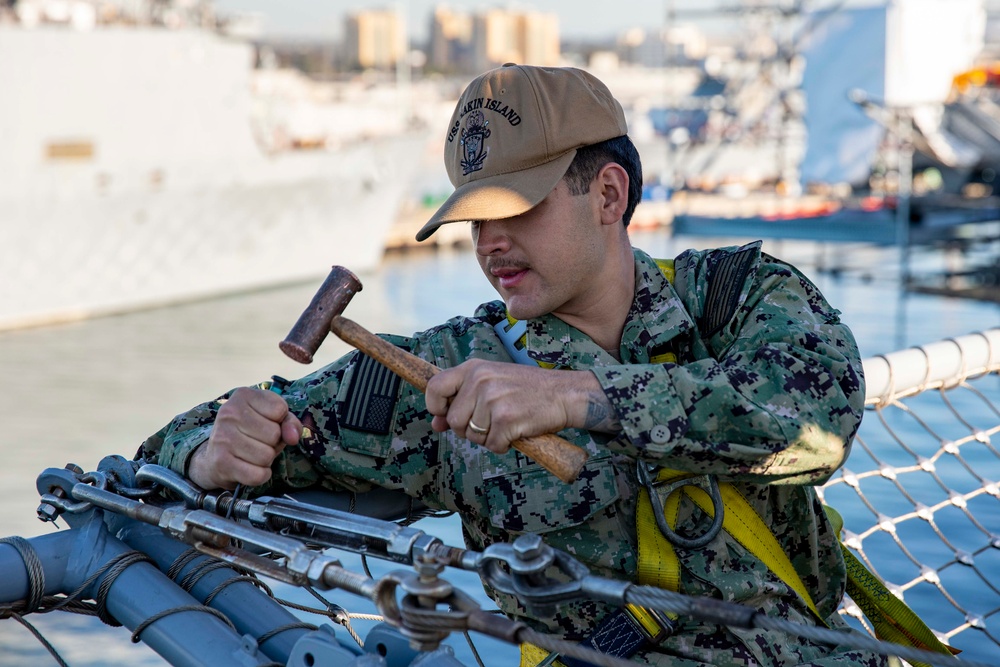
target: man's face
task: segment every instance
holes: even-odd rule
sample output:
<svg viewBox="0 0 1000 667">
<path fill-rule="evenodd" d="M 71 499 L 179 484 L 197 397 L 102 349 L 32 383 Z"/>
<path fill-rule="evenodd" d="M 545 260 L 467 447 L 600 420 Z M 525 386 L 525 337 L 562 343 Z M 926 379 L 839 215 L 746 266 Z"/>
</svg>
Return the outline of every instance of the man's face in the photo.
<svg viewBox="0 0 1000 667">
<path fill-rule="evenodd" d="M 472 223 L 472 235 L 479 263 L 487 278 L 504 300 L 511 315 L 518 319 L 528 319 L 551 313 L 569 322 L 587 315 L 595 292 L 593 283 L 605 251 L 605 240 L 602 234 L 598 203 L 592 193 L 572 196 L 563 180 L 540 204 L 523 214 L 502 220 L 476 222 Z"/>
</svg>

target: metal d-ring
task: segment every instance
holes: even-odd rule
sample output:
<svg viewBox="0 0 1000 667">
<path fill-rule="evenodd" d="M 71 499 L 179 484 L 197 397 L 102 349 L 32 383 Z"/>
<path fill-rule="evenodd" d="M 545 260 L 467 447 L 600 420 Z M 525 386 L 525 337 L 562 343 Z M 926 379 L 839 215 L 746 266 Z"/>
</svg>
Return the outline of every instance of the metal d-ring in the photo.
<svg viewBox="0 0 1000 667">
<path fill-rule="evenodd" d="M 705 533 L 694 538 L 689 538 L 682 536 L 670 528 L 664 515 L 663 502 L 657 500 L 661 497 L 665 499 L 674 491 L 684 486 L 690 485 L 691 478 L 682 479 L 668 484 L 665 491 L 662 495 L 657 491 L 655 483 L 651 480 L 645 463 L 637 460 L 637 475 L 649 494 L 654 517 L 661 532 L 664 536 L 673 546 L 690 550 L 703 548 L 717 536 L 722 527 L 724 515 L 724 506 L 717 478 L 713 475 L 706 475 L 709 487 L 709 494 L 713 504 L 714 520 Z"/>
</svg>

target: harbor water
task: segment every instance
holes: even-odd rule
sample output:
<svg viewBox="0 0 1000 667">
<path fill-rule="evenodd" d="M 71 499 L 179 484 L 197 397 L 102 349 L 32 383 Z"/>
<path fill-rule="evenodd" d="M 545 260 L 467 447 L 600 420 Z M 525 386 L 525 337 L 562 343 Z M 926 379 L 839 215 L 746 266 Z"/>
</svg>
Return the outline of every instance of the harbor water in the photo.
<svg viewBox="0 0 1000 667">
<path fill-rule="evenodd" d="M 38 500 L 34 479 L 42 469 L 72 462 L 92 471 L 105 454 L 116 453 L 131 457 L 141 441 L 177 414 L 228 389 L 279 375 L 295 378 L 349 351 L 345 344 L 330 337 L 309 369 L 286 358 L 276 347 L 310 299 L 324 276 L 319 274 L 314 282 L 232 297 L 45 328 L 0 332 L 0 368 L 6 389 L 1 400 L 0 535 L 34 536 L 54 529 L 34 518 Z M 899 292 L 896 251 L 849 246 L 821 249 L 811 244 L 765 242 L 765 249 L 798 265 L 817 282 L 854 331 L 866 357 L 1000 325 L 1000 304 Z M 380 332 L 407 333 L 434 325 L 454 315 L 471 313 L 478 303 L 494 298 L 469 249 L 441 249 L 436 252 L 390 255 L 377 270 L 360 275 L 365 287 L 351 302 L 347 315 L 368 328 Z M 28 617 L 72 665 L 159 665 L 163 662 L 145 646 L 130 644 L 128 631 L 104 627 L 97 619 L 61 613 Z M 10 620 L 0 623 L 0 666 L 56 664 L 24 627 Z M 685 248 L 717 245 L 716 240 L 676 237 L 662 231 L 635 233 L 634 243 L 657 257 L 672 257 Z M 515 664 L 516 649 L 476 637 L 478 651 L 489 656 L 488 664 Z M 462 544 L 455 518 L 417 524 L 452 545 Z M 447 577 L 487 604 L 477 578 L 447 573 Z M 352 611 L 370 611 L 371 607 L 344 593 L 333 600 Z M 475 664 L 463 637 L 449 641 L 464 662 Z M 312 599 L 284 586 L 278 596 L 308 603 Z M 372 562 L 376 575 L 399 566 Z M 344 565 L 361 568 L 358 559 L 345 554 Z M 819 265 L 848 267 L 845 271 L 820 271 Z M 317 624 L 317 617 L 302 617 Z"/>
</svg>

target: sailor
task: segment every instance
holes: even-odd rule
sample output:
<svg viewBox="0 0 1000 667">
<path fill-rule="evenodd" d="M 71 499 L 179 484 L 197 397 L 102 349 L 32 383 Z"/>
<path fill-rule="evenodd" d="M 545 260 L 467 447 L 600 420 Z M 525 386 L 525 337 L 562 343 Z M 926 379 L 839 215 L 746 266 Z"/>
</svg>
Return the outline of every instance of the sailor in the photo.
<svg viewBox="0 0 1000 667">
<path fill-rule="evenodd" d="M 446 167 L 456 190 L 417 234 L 424 241 L 441 225 L 468 221 L 479 266 L 502 299 L 410 337 L 388 336 L 390 341 L 445 369 L 429 382 L 425 396 L 358 351 L 290 384 L 282 394 L 242 387 L 182 414 L 144 442 L 137 456 L 181 471 L 206 490 L 251 485 L 257 494 L 316 485 L 362 491 L 375 486 L 402 490 L 429 506 L 459 513 L 467 546 L 476 549 L 532 531 L 586 564 L 594 573 L 751 606 L 763 613 L 801 623 L 846 627 L 836 612 L 845 591 L 845 567 L 838 538 L 814 491 L 844 462 L 862 416 L 865 391 L 860 356 L 852 333 L 813 283 L 794 267 L 761 251 L 760 241 L 740 247 L 685 252 L 671 261 L 656 260 L 630 244 L 627 228 L 641 193 L 641 166 L 620 105 L 601 81 L 579 69 L 506 65 L 479 76 L 466 88 L 444 133 Z M 489 591 L 503 611 L 534 626 L 648 665 L 882 665 L 884 660 L 872 654 L 823 645 L 779 632 L 733 628 L 687 618 L 652 617 L 634 609 L 624 612 L 595 601 L 566 604 L 546 616 L 531 615 L 515 598 Z M 509 446 L 518 437 L 558 433 L 589 452 L 589 462 L 569 487 Z M 524 649 L 523 664 L 535 664 L 547 655 Z M 723 509 L 726 523 L 714 529 Z"/>
</svg>

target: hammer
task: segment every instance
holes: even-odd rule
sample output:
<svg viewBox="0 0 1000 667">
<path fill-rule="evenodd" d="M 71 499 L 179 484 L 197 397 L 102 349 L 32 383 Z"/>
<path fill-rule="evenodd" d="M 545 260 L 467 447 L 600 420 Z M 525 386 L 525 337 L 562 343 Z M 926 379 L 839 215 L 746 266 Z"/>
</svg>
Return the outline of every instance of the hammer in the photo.
<svg viewBox="0 0 1000 667">
<path fill-rule="evenodd" d="M 421 392 L 425 392 L 428 380 L 441 371 L 436 366 L 386 341 L 341 315 L 353 296 L 363 288 L 360 280 L 347 268 L 335 266 L 279 347 L 290 358 L 304 364 L 312 363 L 314 354 L 330 331 L 340 338 L 385 366 Z M 538 462 L 563 482 L 570 483 L 576 479 L 588 456 L 586 451 L 553 434 L 518 439 L 511 444 L 516 449 Z"/>
</svg>

